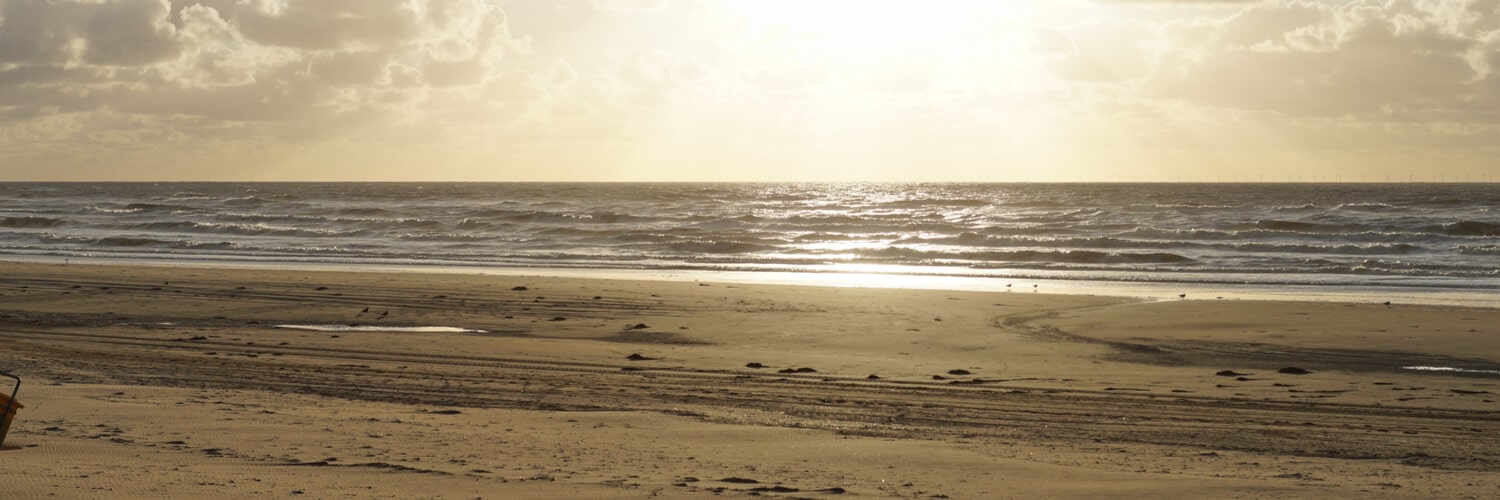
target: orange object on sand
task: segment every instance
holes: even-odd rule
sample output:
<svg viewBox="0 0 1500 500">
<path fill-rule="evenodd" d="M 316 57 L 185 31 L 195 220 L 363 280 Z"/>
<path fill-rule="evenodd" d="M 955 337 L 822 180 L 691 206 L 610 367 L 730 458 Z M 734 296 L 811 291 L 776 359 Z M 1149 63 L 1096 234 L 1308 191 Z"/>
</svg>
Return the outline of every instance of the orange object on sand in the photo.
<svg viewBox="0 0 1500 500">
<path fill-rule="evenodd" d="M 13 399 L 14 395 L 19 391 L 20 381 L 19 377 L 0 371 L 0 375 L 15 379 L 16 383 L 15 388 L 9 396 L 0 393 L 0 445 L 4 445 L 4 441 L 17 410 L 25 407 Z"/>
<path fill-rule="evenodd" d="M 0 411 L 4 411 L 0 415 L 0 445 L 3 445 L 12 421 L 17 410 L 25 407 L 17 401 L 12 401 L 10 397 L 0 393 Z"/>
</svg>

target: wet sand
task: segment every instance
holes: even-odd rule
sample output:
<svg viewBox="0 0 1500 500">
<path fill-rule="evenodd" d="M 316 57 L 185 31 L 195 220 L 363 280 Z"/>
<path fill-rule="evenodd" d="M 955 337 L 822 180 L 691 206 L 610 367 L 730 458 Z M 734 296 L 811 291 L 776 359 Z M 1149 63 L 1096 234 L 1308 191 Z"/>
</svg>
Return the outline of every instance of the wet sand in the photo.
<svg viewBox="0 0 1500 500">
<path fill-rule="evenodd" d="M 1482 372 L 1500 369 L 1500 310 L 1425 306 L 1221 300 L 1140 301 L 1113 297 L 558 278 L 0 263 L 0 365 L 27 379 L 18 398 L 25 404 L 0 451 L 0 479 L 20 498 L 107 496 L 118 498 L 165 496 L 591 498 L 757 496 L 774 498 L 1269 497 L 1489 497 L 1500 487 L 1500 378 Z M 480 332 L 381 332 L 372 327 L 454 327 Z M 347 332 L 288 329 L 277 325 L 354 325 Z M 1480 373 L 1416 372 L 1405 366 L 1461 367 Z"/>
</svg>

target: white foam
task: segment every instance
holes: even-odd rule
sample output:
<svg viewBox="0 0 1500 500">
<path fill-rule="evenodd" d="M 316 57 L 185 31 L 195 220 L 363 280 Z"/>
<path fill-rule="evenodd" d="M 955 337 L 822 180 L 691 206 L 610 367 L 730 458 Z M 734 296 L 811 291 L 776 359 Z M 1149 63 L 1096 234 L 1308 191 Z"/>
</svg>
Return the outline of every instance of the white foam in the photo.
<svg viewBox="0 0 1500 500">
<path fill-rule="evenodd" d="M 1401 368 L 1408 370 L 1465 373 L 1496 375 L 1500 375 L 1500 370 L 1467 369 L 1465 368 L 1434 366 L 1406 366 Z"/>
<path fill-rule="evenodd" d="M 419 333 L 488 333 L 484 330 L 453 327 L 433 326 L 409 327 L 396 327 L 363 325 L 357 326 L 332 324 L 328 325 L 302 325 L 284 324 L 274 326 L 278 328 L 330 332 L 396 332 Z"/>
</svg>

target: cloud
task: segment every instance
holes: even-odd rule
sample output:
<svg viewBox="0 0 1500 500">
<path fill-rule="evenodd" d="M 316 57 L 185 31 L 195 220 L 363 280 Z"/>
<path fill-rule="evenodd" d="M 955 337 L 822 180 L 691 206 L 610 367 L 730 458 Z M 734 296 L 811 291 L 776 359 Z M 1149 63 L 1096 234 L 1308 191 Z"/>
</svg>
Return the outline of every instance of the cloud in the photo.
<svg viewBox="0 0 1500 500">
<path fill-rule="evenodd" d="M 1486 45 L 1497 34 L 1482 27 L 1486 6 L 1495 2 L 1471 2 L 1460 8 L 1443 8 L 1446 4 L 1398 0 L 1385 3 L 1361 1 L 1342 6 L 1300 1 L 1253 6 L 1224 21 L 1179 25 L 1167 31 L 1173 47 L 1164 51 L 1148 90 L 1155 96 L 1220 107 L 1273 111 L 1290 115 L 1345 115 L 1390 116 L 1412 113 L 1435 117 L 1489 119 L 1490 111 L 1475 112 L 1471 104 L 1485 92 L 1482 86 L 1495 72 L 1486 64 L 1476 64 Z"/>
<path fill-rule="evenodd" d="M 1096 22 L 1072 26 L 1065 32 L 1049 29 L 1038 31 L 1037 50 L 1049 58 L 1048 65 L 1054 74 L 1067 80 L 1083 82 L 1117 82 L 1145 77 L 1151 72 L 1151 57 L 1144 44 L 1154 36 L 1149 28 L 1135 23 L 1113 22 Z"/>
<path fill-rule="evenodd" d="M 506 52 L 520 47 L 511 37 L 504 12 L 484 0 L 344 0 L 281 2 L 262 0 L 169 3 L 164 0 L 45 1 L 41 0 L 6 0 L 0 8 L 0 120 L 30 119 L 40 114 L 112 111 L 139 115 L 196 116 L 215 120 L 265 122 L 314 120 L 334 124 L 346 123 L 337 117 L 363 110 L 393 110 L 392 91 L 427 98 L 441 95 L 440 90 L 480 86 L 500 73 L 498 66 Z M 416 107 L 407 99 L 408 111 Z"/>
<path fill-rule="evenodd" d="M 1094 3 L 1116 5 L 1223 5 L 1248 4 L 1259 3 L 1264 3 L 1268 0 L 1092 0 Z"/>
<path fill-rule="evenodd" d="M 99 3 L 57 3 L 40 0 L 8 0 L 0 4 L 0 63 L 55 65 L 86 64 L 122 66 L 134 66 L 159 62 L 176 56 L 180 49 L 176 39 L 176 29 L 167 19 L 169 5 L 163 0 L 121 0 Z"/>
</svg>

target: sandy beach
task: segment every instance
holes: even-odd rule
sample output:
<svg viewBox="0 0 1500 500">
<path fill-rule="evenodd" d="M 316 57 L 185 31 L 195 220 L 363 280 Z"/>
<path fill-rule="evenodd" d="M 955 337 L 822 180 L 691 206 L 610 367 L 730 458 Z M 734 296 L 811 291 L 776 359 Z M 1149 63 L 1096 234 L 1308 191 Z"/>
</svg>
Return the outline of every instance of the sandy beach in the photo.
<svg viewBox="0 0 1500 500">
<path fill-rule="evenodd" d="M 0 366 L 26 379 L 18 398 L 24 404 L 0 451 L 4 498 L 162 497 L 389 498 L 897 497 L 901 498 L 1168 497 L 1223 498 L 1486 498 L 1500 491 L 1500 310 L 1378 303 L 1266 302 L 1201 298 L 1161 301 L 1030 292 L 973 292 L 474 275 L 0 263 Z M 396 328 L 446 327 L 470 331 L 371 331 Z M 1413 366 L 1471 370 L 1422 372 Z M 286 326 L 337 327 L 324 332 Z"/>
</svg>

